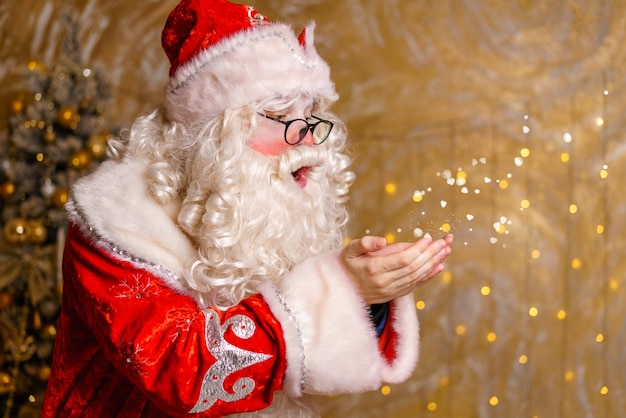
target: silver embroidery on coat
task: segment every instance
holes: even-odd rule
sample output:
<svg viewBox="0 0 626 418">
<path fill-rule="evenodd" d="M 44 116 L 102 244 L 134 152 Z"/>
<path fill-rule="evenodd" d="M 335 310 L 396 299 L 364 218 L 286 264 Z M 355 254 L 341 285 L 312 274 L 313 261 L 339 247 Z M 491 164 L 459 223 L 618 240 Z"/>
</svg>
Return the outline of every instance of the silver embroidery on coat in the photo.
<svg viewBox="0 0 626 418">
<path fill-rule="evenodd" d="M 225 340 L 224 334 L 230 326 L 236 336 L 242 339 L 252 338 L 256 329 L 254 322 L 248 317 L 241 315 L 236 315 L 228 319 L 224 324 L 220 325 L 218 315 L 210 310 L 205 310 L 206 324 L 205 336 L 207 348 L 216 360 L 204 376 L 199 398 L 195 406 L 191 409 L 190 413 L 204 412 L 210 408 L 219 400 L 227 402 L 234 402 L 243 398 L 252 392 L 255 386 L 254 380 L 249 377 L 241 377 L 233 386 L 233 393 L 227 392 L 224 386 L 225 379 L 232 374 L 245 368 L 264 361 L 272 357 L 271 355 L 249 351 L 233 345 Z"/>
<path fill-rule="evenodd" d="M 120 353 L 127 369 L 133 374 L 137 376 L 146 376 L 146 367 L 148 362 L 143 353 L 144 349 L 138 344 L 130 343 L 120 340 Z"/>
<path fill-rule="evenodd" d="M 248 17 L 250 22 L 252 26 L 263 24 L 268 24 L 270 23 L 268 19 L 262 14 L 255 9 L 254 7 L 250 6 L 245 6 L 247 7 L 247 11 Z"/>
<path fill-rule="evenodd" d="M 128 299 L 133 299 L 152 298 L 160 295 L 160 288 L 152 282 L 150 277 L 147 277 L 145 281 L 142 274 L 133 274 L 131 279 L 126 278 L 122 279 L 118 286 L 114 287 L 119 290 L 116 296 L 117 298 Z"/>
<path fill-rule="evenodd" d="M 287 304 L 283 296 L 277 287 L 274 284 L 273 287 L 275 294 L 287 315 L 294 325 L 295 326 L 299 344 L 301 361 L 300 366 L 301 368 L 300 387 L 301 392 L 304 392 L 307 378 L 306 373 L 306 362 L 304 349 L 304 345 L 301 328 L 297 319 Z"/>
<path fill-rule="evenodd" d="M 163 276 L 180 283 L 186 287 L 186 282 L 183 282 L 178 275 L 159 264 L 151 262 L 142 258 L 138 257 L 123 249 L 113 242 L 99 235 L 91 225 L 87 222 L 87 218 L 77 202 L 70 198 L 67 204 L 68 211 L 79 219 L 78 225 L 82 231 L 92 237 L 109 252 L 113 254 L 118 258 L 126 260 L 138 265 L 142 268 L 151 270 L 158 275 Z"/>
</svg>

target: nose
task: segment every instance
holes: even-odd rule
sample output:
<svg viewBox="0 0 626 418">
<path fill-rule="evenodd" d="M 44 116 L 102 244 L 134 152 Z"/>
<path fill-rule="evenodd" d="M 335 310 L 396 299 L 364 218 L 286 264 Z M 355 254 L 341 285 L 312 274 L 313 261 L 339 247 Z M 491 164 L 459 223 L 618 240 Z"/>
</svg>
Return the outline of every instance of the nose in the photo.
<svg viewBox="0 0 626 418">
<path fill-rule="evenodd" d="M 298 144 L 309 145 L 314 145 L 315 140 L 314 139 L 312 131 L 307 126 L 307 131 L 305 136 L 304 139 Z"/>
</svg>

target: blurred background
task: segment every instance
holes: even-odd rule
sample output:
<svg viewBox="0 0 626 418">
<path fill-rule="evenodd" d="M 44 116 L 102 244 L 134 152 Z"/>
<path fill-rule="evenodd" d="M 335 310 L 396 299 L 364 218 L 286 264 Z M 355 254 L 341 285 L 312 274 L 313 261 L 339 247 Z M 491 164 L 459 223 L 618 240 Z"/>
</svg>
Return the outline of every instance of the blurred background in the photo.
<svg viewBox="0 0 626 418">
<path fill-rule="evenodd" d="M 626 6 L 621 0 L 421 0 L 261 0 L 251 3 L 272 20 L 291 23 L 296 31 L 315 19 L 317 51 L 328 61 L 341 98 L 335 109 L 350 129 L 358 179 L 352 191 L 350 235 L 379 234 L 391 241 L 414 240 L 426 233 L 437 237 L 451 231 L 457 238 L 445 272 L 415 292 L 421 323 L 421 359 L 409 381 L 362 395 L 319 398 L 323 417 L 530 417 L 622 417 L 626 408 L 625 240 L 626 116 Z M 71 182 L 99 165 L 107 139 L 160 102 L 169 66 L 160 46 L 160 31 L 176 0 L 45 0 L 5 1 L 0 2 L 0 200 L 2 231 L 0 239 L 0 410 L 4 416 L 36 417 L 48 376 L 62 281 L 57 270 L 64 225 L 63 205 Z"/>
</svg>

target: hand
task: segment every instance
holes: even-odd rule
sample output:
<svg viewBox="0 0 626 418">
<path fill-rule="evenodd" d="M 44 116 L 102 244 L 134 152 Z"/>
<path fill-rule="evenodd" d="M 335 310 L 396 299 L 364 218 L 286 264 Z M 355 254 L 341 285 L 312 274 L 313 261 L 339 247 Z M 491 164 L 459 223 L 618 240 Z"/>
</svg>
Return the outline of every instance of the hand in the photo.
<svg viewBox="0 0 626 418">
<path fill-rule="evenodd" d="M 404 242 L 388 245 L 383 237 L 367 236 L 350 242 L 343 250 L 341 254 L 341 262 L 368 304 L 381 303 L 406 295 L 425 283 L 443 270 L 445 261 L 451 252 L 451 248 L 453 241 L 453 235 L 449 234 L 440 239 L 434 240 L 430 236 L 426 236 L 414 243 Z"/>
</svg>

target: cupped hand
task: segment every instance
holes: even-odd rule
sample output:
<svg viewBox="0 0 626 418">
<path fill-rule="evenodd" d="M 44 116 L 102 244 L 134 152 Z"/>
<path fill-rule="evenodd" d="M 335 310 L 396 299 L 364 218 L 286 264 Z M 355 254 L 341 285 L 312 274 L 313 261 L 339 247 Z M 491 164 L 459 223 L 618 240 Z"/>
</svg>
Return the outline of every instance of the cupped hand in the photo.
<svg viewBox="0 0 626 418">
<path fill-rule="evenodd" d="M 381 303 L 403 296 L 411 292 L 431 279 L 443 270 L 445 261 L 450 254 L 452 245 L 454 239 L 451 233 L 442 238 L 433 240 L 430 236 L 426 236 L 414 243 L 403 242 L 388 245 L 383 237 L 367 236 L 351 241 L 343 250 L 341 254 L 341 262 L 368 304 Z"/>
</svg>

